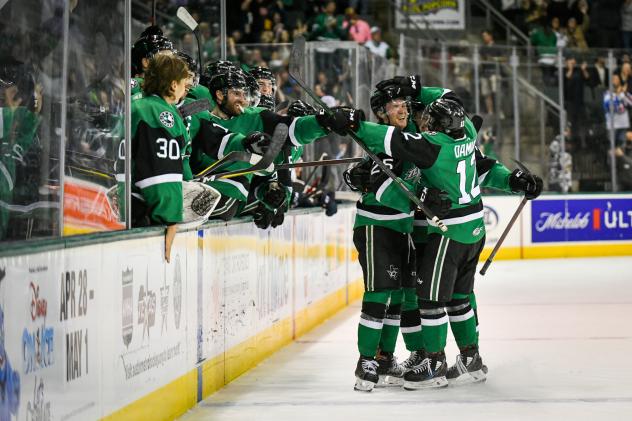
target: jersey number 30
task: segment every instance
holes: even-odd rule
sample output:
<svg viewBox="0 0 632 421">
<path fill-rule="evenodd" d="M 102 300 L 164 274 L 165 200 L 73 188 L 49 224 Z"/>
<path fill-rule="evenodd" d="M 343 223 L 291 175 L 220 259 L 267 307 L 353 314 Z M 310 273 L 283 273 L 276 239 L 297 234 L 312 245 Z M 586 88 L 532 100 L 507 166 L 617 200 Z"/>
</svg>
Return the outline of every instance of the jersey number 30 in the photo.
<svg viewBox="0 0 632 421">
<path fill-rule="evenodd" d="M 159 149 L 157 153 L 158 158 L 164 159 L 167 158 L 174 160 L 180 159 L 180 147 L 178 142 L 176 139 L 172 139 L 168 140 L 164 138 L 159 138 L 155 141 L 158 145 Z"/>
<path fill-rule="evenodd" d="M 480 186 L 476 183 L 478 182 L 476 169 L 475 154 L 471 154 L 471 159 L 469 163 L 471 168 L 469 172 L 472 176 L 471 188 L 468 193 L 467 186 L 467 160 L 463 160 L 459 161 L 456 170 L 459 176 L 459 187 L 461 196 L 459 198 L 459 204 L 466 204 L 471 202 L 475 198 L 480 195 Z"/>
</svg>

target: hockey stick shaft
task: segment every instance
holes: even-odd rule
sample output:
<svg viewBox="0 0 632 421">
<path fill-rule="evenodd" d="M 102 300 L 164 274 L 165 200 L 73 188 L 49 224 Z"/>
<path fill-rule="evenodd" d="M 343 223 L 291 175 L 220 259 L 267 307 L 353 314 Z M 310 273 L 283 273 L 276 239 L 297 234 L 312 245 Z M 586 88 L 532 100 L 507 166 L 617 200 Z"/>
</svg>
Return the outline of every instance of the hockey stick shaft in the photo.
<svg viewBox="0 0 632 421">
<path fill-rule="evenodd" d="M 357 158 L 348 158 L 327 160 L 315 161 L 311 161 L 295 163 L 282 164 L 275 167 L 277 170 L 282 169 L 300 168 L 307 167 L 329 166 L 336 165 L 340 165 L 361 162 L 364 158 L 359 157 Z"/>
<path fill-rule="evenodd" d="M 354 140 L 388 177 L 390 177 L 394 182 L 407 196 L 415 205 L 418 208 L 423 211 L 426 216 L 444 232 L 448 230 L 447 226 L 426 206 L 421 201 L 416 195 L 412 193 L 399 177 L 397 177 L 389 167 L 385 165 L 381 159 L 366 146 L 362 140 L 358 137 L 356 133 L 351 130 L 347 130 L 346 134 Z M 289 74 L 301 88 L 305 92 L 327 113 L 331 115 L 333 112 L 306 84 L 303 80 L 296 75 L 291 62 Z M 296 38 L 291 56 L 291 61 L 295 58 L 296 53 L 299 49 L 296 45 L 304 44 L 305 40 L 301 37 Z"/>
<path fill-rule="evenodd" d="M 507 226 L 500 237 L 490 255 L 479 272 L 480 275 L 485 275 L 494 258 L 512 227 L 526 204 L 528 200 L 526 197 L 524 197 L 510 220 Z"/>
<path fill-rule="evenodd" d="M 251 162 L 252 154 L 245 152 L 234 151 L 227 154 L 223 157 L 216 161 L 200 172 L 194 176 L 194 180 L 201 180 L 205 176 L 211 173 L 228 164 L 240 161 L 247 162 Z"/>
</svg>

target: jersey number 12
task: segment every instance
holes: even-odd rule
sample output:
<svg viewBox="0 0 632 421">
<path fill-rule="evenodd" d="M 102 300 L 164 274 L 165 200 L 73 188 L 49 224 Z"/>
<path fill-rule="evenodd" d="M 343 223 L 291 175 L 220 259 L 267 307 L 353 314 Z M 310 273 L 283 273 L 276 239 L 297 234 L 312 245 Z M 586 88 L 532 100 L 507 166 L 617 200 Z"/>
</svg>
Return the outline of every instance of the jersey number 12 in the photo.
<svg viewBox="0 0 632 421">
<path fill-rule="evenodd" d="M 475 154 L 471 155 L 470 165 L 472 177 L 471 187 L 468 193 L 467 188 L 467 160 L 463 160 L 459 161 L 456 170 L 459 176 L 459 187 L 461 196 L 459 198 L 459 204 L 466 204 L 471 202 L 475 198 L 480 195 L 480 187 L 477 183 L 477 174 L 475 164 Z"/>
</svg>

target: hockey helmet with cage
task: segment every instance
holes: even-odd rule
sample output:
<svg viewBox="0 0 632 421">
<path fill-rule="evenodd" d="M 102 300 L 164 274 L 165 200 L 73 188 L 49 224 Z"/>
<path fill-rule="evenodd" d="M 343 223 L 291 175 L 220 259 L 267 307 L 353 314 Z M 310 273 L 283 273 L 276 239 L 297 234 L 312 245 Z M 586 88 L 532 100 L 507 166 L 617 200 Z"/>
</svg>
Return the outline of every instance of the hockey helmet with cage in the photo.
<svg viewBox="0 0 632 421">
<path fill-rule="evenodd" d="M 135 75 L 143 73 L 143 68 L 142 61 L 144 58 L 149 59 L 151 58 L 160 51 L 174 51 L 173 43 L 170 40 L 163 36 L 158 34 L 151 34 L 142 37 L 137 40 L 132 47 L 131 58 L 133 75 Z"/>
<path fill-rule="evenodd" d="M 186 62 L 190 72 L 193 73 L 193 87 L 197 86 L 199 82 L 200 76 L 198 70 L 197 61 L 190 56 L 190 55 L 183 51 L 177 49 L 176 54 L 177 56 Z"/>
<path fill-rule="evenodd" d="M 200 84 L 210 89 L 210 85 L 211 79 L 216 76 L 223 73 L 227 73 L 229 71 L 235 71 L 239 70 L 239 67 L 233 63 L 229 61 L 223 60 L 216 60 L 206 65 L 202 72 L 200 76 Z"/>
<path fill-rule="evenodd" d="M 428 131 L 432 131 L 444 133 L 456 139 L 460 138 L 464 135 L 465 113 L 463 106 L 453 99 L 439 98 L 426 107 L 423 113 L 422 120 Z"/>
</svg>

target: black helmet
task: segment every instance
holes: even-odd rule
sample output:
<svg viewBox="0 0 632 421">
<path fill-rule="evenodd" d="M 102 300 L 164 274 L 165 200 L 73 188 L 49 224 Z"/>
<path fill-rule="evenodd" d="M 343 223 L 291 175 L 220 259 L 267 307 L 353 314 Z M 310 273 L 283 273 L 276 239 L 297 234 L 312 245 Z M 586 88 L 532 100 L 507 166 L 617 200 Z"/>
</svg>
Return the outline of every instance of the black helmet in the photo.
<svg viewBox="0 0 632 421">
<path fill-rule="evenodd" d="M 220 74 L 225 73 L 229 71 L 235 71 L 239 70 L 239 67 L 233 63 L 229 61 L 222 60 L 218 60 L 207 64 L 200 76 L 200 83 L 206 87 L 210 89 L 210 83 L 212 78 Z"/>
<path fill-rule="evenodd" d="M 21 105 L 31 109 L 35 104 L 35 78 L 32 66 L 20 62 L 11 58 L 7 58 L 0 62 L 0 89 L 16 86 L 18 90 L 18 98 L 21 98 L 23 101 Z"/>
<path fill-rule="evenodd" d="M 230 70 L 226 72 L 218 74 L 211 79 L 209 85 L 207 86 L 214 100 L 217 102 L 216 93 L 217 89 L 221 91 L 227 96 L 228 89 L 247 89 L 248 87 L 243 71 L 237 70 Z"/>
<path fill-rule="evenodd" d="M 375 90 L 372 94 L 370 100 L 370 105 L 373 112 L 377 116 L 378 111 L 385 112 L 385 108 L 386 104 L 395 99 L 404 99 L 408 100 L 409 98 L 401 93 L 401 88 L 397 86 L 393 85 L 394 86 L 386 86 Z"/>
<path fill-rule="evenodd" d="M 156 34 L 152 34 L 139 38 L 133 45 L 131 54 L 132 62 L 132 72 L 134 75 L 143 73 L 142 60 L 144 58 L 151 58 L 158 52 L 164 50 L 174 50 L 173 43 L 164 36 Z"/>
<path fill-rule="evenodd" d="M 465 115 L 465 110 L 458 102 L 451 99 L 439 98 L 426 107 L 422 118 L 427 126 L 427 130 L 432 131 L 441 132 L 449 135 L 454 138 L 459 138 L 464 135 Z"/>
<path fill-rule="evenodd" d="M 183 51 L 179 50 L 175 52 L 177 56 L 186 62 L 190 72 L 194 73 L 193 82 L 193 86 L 197 86 L 199 82 L 200 76 L 198 70 L 197 61 L 189 55 Z"/>
<path fill-rule="evenodd" d="M 249 73 L 257 80 L 261 79 L 268 80 L 275 86 L 276 84 L 276 79 L 274 75 L 268 68 L 259 66 L 257 66 L 250 69 Z"/>
</svg>

